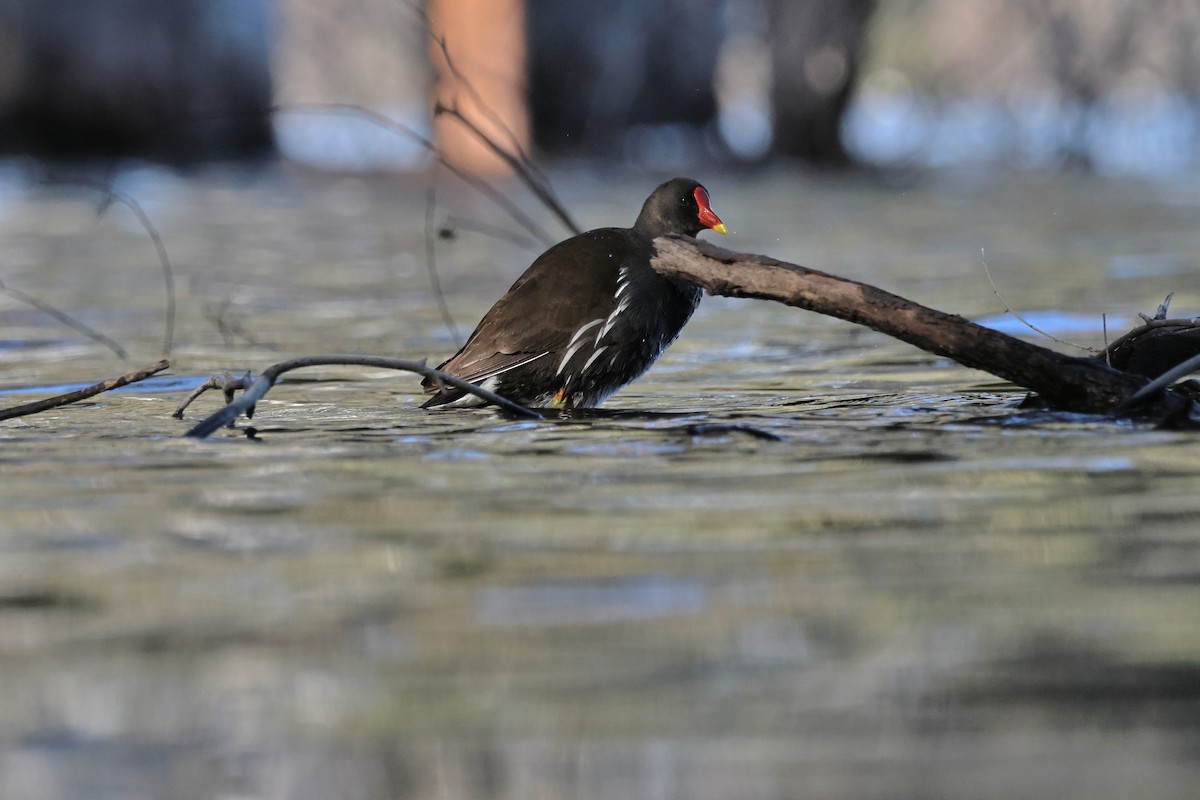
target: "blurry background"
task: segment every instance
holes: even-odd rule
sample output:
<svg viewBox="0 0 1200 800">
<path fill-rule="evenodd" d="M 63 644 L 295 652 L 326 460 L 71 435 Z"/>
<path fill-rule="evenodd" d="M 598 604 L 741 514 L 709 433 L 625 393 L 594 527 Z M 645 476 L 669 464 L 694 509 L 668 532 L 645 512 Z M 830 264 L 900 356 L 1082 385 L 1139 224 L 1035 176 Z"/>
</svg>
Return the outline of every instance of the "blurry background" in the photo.
<svg viewBox="0 0 1200 800">
<path fill-rule="evenodd" d="M 1200 6 L 1188 0 L 982 0 L 968 4 L 944 0 L 614 0 L 432 0 L 428 8 L 406 0 L 124 0 L 2 1 L 0 9 L 0 146 L 11 152 L 156 158 L 179 162 L 260 154 L 270 145 L 272 120 L 284 154 L 328 168 L 423 168 L 427 154 L 399 138 L 345 118 L 270 114 L 271 106 L 318 102 L 356 103 L 429 131 L 434 94 L 472 114 L 480 97 L 517 137 L 546 157 L 629 161 L 662 169 L 706 159 L 752 164 L 783 156 L 831 166 L 854 160 L 891 165 L 1009 164 L 1032 168 L 1069 166 L 1120 172 L 1170 171 L 1195 163 L 1200 72 Z M 472 167 L 471 137 L 451 122 L 438 130 L 451 156 Z M 460 73 L 473 83 L 478 96 L 463 91 L 428 35 L 429 27 L 444 39 Z"/>
</svg>

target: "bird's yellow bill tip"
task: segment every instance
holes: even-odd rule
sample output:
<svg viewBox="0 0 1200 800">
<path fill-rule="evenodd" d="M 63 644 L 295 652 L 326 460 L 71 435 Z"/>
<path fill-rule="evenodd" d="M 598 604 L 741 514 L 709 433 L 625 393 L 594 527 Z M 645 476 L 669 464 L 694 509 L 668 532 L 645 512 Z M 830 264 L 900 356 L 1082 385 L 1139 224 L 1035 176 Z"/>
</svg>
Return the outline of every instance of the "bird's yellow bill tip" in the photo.
<svg viewBox="0 0 1200 800">
<path fill-rule="evenodd" d="M 711 230 L 723 235 L 727 235 L 728 231 L 726 226 L 723 222 L 712 226 Z"/>
</svg>

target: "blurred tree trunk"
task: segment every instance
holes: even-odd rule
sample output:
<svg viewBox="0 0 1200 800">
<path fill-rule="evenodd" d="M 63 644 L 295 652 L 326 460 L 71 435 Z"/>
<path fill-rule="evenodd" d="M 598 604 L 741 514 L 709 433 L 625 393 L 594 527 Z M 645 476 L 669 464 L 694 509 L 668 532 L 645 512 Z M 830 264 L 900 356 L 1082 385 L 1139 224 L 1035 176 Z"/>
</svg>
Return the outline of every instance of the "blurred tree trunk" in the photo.
<svg viewBox="0 0 1200 800">
<path fill-rule="evenodd" d="M 141 156 L 183 162 L 264 152 L 273 142 L 267 112 L 271 102 L 267 0 L 0 0 L 0 149 L 54 156 Z"/>
<path fill-rule="evenodd" d="M 877 5 L 877 0 L 768 0 L 772 57 L 772 98 L 774 125 L 774 152 L 828 165 L 844 164 L 848 159 L 840 138 L 841 120 L 851 97 L 864 51 L 868 25 Z"/>
<path fill-rule="evenodd" d="M 430 43 L 430 56 L 436 75 L 435 104 L 458 110 L 491 139 L 511 151 L 528 151 L 529 127 L 525 96 L 525 46 L 523 24 L 523 0 L 429 0 L 429 21 L 435 41 Z M 506 163 L 452 116 L 440 115 L 435 120 L 436 137 L 442 154 L 453 164 L 475 174 L 504 174 L 510 171 Z M 436 40 L 445 40 L 445 53 Z"/>
<path fill-rule="evenodd" d="M 591 155 L 620 155 L 628 131 L 635 126 L 679 123 L 699 129 L 712 121 L 716 112 L 714 77 L 721 41 L 721 12 L 724 0 L 612 0 L 600 4 L 591 0 L 527 0 L 527 24 L 529 93 L 535 143 L 544 151 L 557 153 L 582 152 Z"/>
</svg>

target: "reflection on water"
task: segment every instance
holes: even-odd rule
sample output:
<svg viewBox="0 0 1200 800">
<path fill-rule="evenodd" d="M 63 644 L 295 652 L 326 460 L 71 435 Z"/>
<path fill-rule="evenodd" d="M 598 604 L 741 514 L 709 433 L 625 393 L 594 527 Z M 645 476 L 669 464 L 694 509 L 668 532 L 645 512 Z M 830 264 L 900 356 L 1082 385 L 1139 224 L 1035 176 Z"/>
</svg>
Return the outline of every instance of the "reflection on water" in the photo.
<svg viewBox="0 0 1200 800">
<path fill-rule="evenodd" d="M 1200 775 L 1200 501 L 1195 436 L 1016 408 L 1020 391 L 851 326 L 768 304 L 710 299 L 662 363 L 600 411 L 534 423 L 483 411 L 423 413 L 414 376 L 330 367 L 292 375 L 257 407 L 258 442 L 230 432 L 204 443 L 184 441 L 172 408 L 202 378 L 310 352 L 351 351 L 435 358 L 453 349 L 425 289 L 422 188 L 357 182 L 291 183 L 276 175 L 163 183 L 156 207 L 186 295 L 182 294 L 175 375 L 0 426 L 0 665 L 0 797 L 601 798 L 1192 797 Z M 1179 273 L 1122 275 L 1105 268 L 1124 252 L 1200 267 L 1194 209 L 1156 187 L 1083 181 L 933 182 L 890 192 L 796 175 L 706 179 L 740 232 L 727 243 L 843 273 L 975 318 L 1002 311 L 975 259 L 981 245 L 1009 305 L 1052 321 L 1149 311 L 1172 289 L 1179 314 L 1200 304 Z M 95 223 L 70 196 L 31 190 L 0 219 L 6 280 L 78 314 L 153 362 L 161 340 L 161 291 L 147 245 L 135 230 Z M 48 319 L 0 305 L 6 340 L 31 344 L 1 349 L 4 387 L 62 388 L 129 371 L 105 350 L 72 341 Z M 468 326 L 531 256 L 514 246 L 465 236 L 438 246 L 452 310 Z M 634 179 L 578 186 L 567 200 L 592 224 L 624 222 L 625 197 L 645 194 Z M 274 349 L 225 340 L 204 309 L 216 307 Z M 1100 344 L 1099 328 L 1065 325 L 1084 344 Z M 447 192 L 448 211 L 492 214 Z M 193 408 L 193 419 L 222 401 L 216 392 Z"/>
<path fill-rule="evenodd" d="M 478 596 L 476 622 L 485 625 L 539 625 L 614 622 L 629 619 L 641 619 L 682 614 L 700 614 L 707 609 L 705 586 L 699 581 L 674 578 L 647 576 L 599 583 L 555 583 L 536 585 L 486 587 Z"/>
</svg>

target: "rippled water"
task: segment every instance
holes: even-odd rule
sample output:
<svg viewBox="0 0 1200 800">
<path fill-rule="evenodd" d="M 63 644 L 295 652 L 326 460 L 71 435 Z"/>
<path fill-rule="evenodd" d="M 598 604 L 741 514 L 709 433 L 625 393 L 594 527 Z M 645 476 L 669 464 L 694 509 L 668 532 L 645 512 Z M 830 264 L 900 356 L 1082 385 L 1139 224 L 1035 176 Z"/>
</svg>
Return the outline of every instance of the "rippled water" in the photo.
<svg viewBox="0 0 1200 800">
<path fill-rule="evenodd" d="M 0 426 L 0 675 L 0 796 L 16 798 L 248 797 L 1061 798 L 1193 797 L 1200 774 L 1200 461 L 1195 436 L 1016 409 L 1020 391 L 866 331 L 767 303 L 710 299 L 661 363 L 597 412 L 531 424 L 483 411 L 423 413 L 415 376 L 332 367 L 293 373 L 258 406 L 255 441 L 233 432 L 197 443 L 179 435 L 220 400 L 206 395 L 181 423 L 169 414 L 196 381 L 301 354 L 343 351 L 438 359 L 455 349 L 426 288 L 423 183 L 336 181 L 287 174 L 171 176 L 145 171 L 121 177 L 160 227 L 178 275 L 180 316 L 172 376 Z M 1101 313 L 1130 320 L 1174 289 L 1177 314 L 1200 310 L 1195 183 L 1121 183 L 1072 178 L 950 176 L 898 184 L 866 177 L 834 181 L 779 171 L 757 176 L 701 175 L 734 235 L 721 243 L 860 278 L 942 309 L 982 318 L 1003 312 L 980 266 L 981 248 L 1006 301 L 1066 338 L 1099 346 Z M 0 279 L 83 318 L 132 350 L 129 364 L 10 298 L 0 298 L 0 406 L 116 375 L 159 358 L 164 294 L 152 246 L 119 207 L 98 221 L 84 192 L 9 182 L 0 191 Z M 536 252 L 461 228 L 437 247 L 441 277 L 460 328 L 468 328 Z M 555 180 L 586 225 L 628 224 L 653 179 L 559 173 Z M 491 206 L 440 182 L 438 220 L 450 215 L 512 228 Z"/>
</svg>

